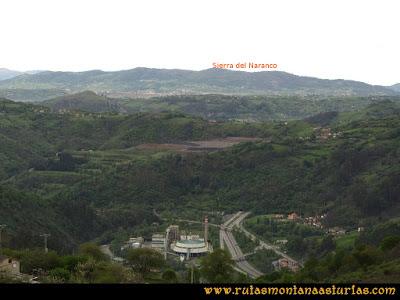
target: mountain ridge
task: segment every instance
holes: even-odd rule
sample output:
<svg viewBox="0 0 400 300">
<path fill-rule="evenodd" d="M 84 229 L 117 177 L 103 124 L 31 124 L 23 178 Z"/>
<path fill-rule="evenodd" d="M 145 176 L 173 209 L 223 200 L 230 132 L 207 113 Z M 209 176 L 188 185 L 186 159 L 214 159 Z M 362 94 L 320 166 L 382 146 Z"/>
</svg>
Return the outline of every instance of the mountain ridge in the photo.
<svg viewBox="0 0 400 300">
<path fill-rule="evenodd" d="M 5 68 L 0 68 L 0 81 L 8 79 L 10 79 L 19 75 L 23 74 L 23 73 L 18 71 L 12 70 Z"/>
<path fill-rule="evenodd" d="M 400 83 L 396 83 L 398 84 L 395 84 L 389 87 L 391 88 L 391 89 L 397 92 L 400 92 Z"/>
<path fill-rule="evenodd" d="M 306 95 L 310 94 L 343 96 L 350 95 L 395 95 L 399 93 L 388 87 L 376 85 L 371 85 L 358 81 L 338 79 L 321 79 L 314 77 L 300 76 L 281 71 L 266 71 L 254 72 L 236 71 L 214 68 L 197 71 L 174 69 L 159 69 L 138 67 L 133 69 L 112 72 L 97 70 L 78 72 L 45 71 L 35 74 L 25 74 L 9 79 L 0 82 L 0 89 L 62 89 L 68 92 L 81 92 L 87 90 L 92 90 L 98 93 L 105 93 L 115 97 L 151 96 L 181 94 L 200 94 L 211 93 L 244 95 L 249 94 L 294 95 Z"/>
</svg>

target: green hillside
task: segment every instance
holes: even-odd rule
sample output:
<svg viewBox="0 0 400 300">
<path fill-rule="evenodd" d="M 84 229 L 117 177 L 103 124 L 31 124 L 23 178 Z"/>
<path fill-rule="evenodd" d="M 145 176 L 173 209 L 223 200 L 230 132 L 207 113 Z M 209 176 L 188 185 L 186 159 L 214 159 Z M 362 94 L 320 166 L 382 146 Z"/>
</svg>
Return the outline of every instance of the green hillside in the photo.
<svg viewBox="0 0 400 300">
<path fill-rule="evenodd" d="M 360 241 L 365 244 L 383 239 L 394 232 L 383 231 L 385 222 L 398 217 L 400 212 L 400 158 L 399 154 L 400 138 L 399 104 L 387 100 L 374 103 L 359 112 L 327 113 L 302 120 L 247 123 L 239 122 L 214 122 L 176 112 L 146 113 L 123 115 L 112 113 L 90 113 L 78 111 L 55 113 L 45 107 L 0 100 L 1 206 L 0 224 L 8 224 L 6 246 L 15 248 L 35 247 L 43 243 L 39 233 L 52 233 L 49 247 L 67 253 L 79 243 L 95 239 L 110 242 L 122 233 L 134 232 L 149 235 L 152 224 L 163 222 L 153 213 L 153 209 L 165 216 L 197 219 L 208 211 L 234 212 L 241 209 L 252 211 L 255 215 L 296 211 L 304 216 L 327 214 L 325 224 L 329 227 L 339 226 L 351 232 L 361 226 L 366 228 L 365 238 L 360 236 Z M 261 138 L 218 150 L 184 151 L 158 146 L 164 144 L 189 145 L 195 141 L 237 136 Z M 365 280 L 371 280 L 384 271 L 388 260 L 379 260 L 370 271 L 362 273 Z M 337 241 L 338 246 L 356 257 L 362 249 L 350 248 L 351 241 Z M 350 270 L 342 270 L 336 275 L 330 274 L 331 278 L 351 279 Z M 308 245 L 309 249 L 319 249 L 318 239 Z M 325 258 L 321 253 L 318 264 L 325 264 Z M 143 144 L 153 147 L 136 147 Z M 306 260 L 308 251 L 302 254 Z"/>
<path fill-rule="evenodd" d="M 47 71 L 36 74 L 26 74 L 6 80 L 0 81 L 0 89 L 58 89 L 75 92 L 89 90 L 121 96 L 148 95 L 167 95 L 215 93 L 226 94 L 236 94 L 241 95 L 245 94 L 296 95 L 308 95 L 312 94 L 345 96 L 346 95 L 396 95 L 395 91 L 387 87 L 370 85 L 360 82 L 345 80 L 327 80 L 309 77 L 304 77 L 277 71 L 248 72 L 219 69 L 209 69 L 200 71 L 136 68 L 130 70 L 107 72 L 96 70 L 81 72 L 53 72 Z"/>
<path fill-rule="evenodd" d="M 59 97 L 42 102 L 41 105 L 49 107 L 55 112 L 70 111 L 74 111 L 78 110 L 86 112 L 92 112 L 96 113 L 109 112 L 125 113 L 126 111 L 116 100 L 108 98 L 104 96 L 100 96 L 93 92 L 89 91 L 85 91 L 76 94 L 72 94 L 64 96 Z"/>
<path fill-rule="evenodd" d="M 359 111 L 370 104 L 387 100 L 400 102 L 400 97 L 376 96 L 355 97 L 348 96 L 344 97 L 304 96 L 232 96 L 216 94 L 180 96 L 170 96 L 146 98 L 135 98 L 117 99 L 108 97 L 104 94 L 100 95 L 90 91 L 85 91 L 80 93 L 72 94 L 44 101 L 39 104 L 49 107 L 56 112 L 62 112 L 78 110 L 97 113 L 112 112 L 127 114 L 142 112 L 157 112 L 170 111 L 181 112 L 211 120 L 236 120 L 248 122 L 275 120 L 286 120 L 301 119 L 313 116 L 320 113 L 336 111 L 343 112 Z"/>
<path fill-rule="evenodd" d="M 9 89 L 0 89 L 0 97 L 10 99 L 15 101 L 30 102 L 41 101 L 58 97 L 66 95 L 68 91 L 57 89 L 40 89 L 36 88 L 28 89 L 13 88 Z"/>
</svg>

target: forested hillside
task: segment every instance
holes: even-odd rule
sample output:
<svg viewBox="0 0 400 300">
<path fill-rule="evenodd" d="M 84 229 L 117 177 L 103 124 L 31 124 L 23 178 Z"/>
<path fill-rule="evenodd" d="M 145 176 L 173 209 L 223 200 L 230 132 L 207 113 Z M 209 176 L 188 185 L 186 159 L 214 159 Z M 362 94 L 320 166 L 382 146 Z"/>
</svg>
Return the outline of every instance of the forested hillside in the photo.
<svg viewBox="0 0 400 300">
<path fill-rule="evenodd" d="M 389 99 L 396 102 L 400 102 L 400 97 L 374 96 L 357 97 L 353 96 L 339 97 L 315 95 L 299 96 L 232 96 L 216 94 L 178 96 L 180 95 L 146 98 L 129 98 L 119 99 L 111 98 L 103 94 L 99 95 L 89 91 L 73 94 L 44 101 L 39 104 L 49 107 L 55 112 L 71 112 L 77 110 L 89 112 L 113 112 L 127 114 L 142 112 L 152 112 L 175 111 L 212 120 L 224 121 L 231 120 L 237 120 L 247 122 L 255 122 L 277 120 L 290 120 L 301 119 L 325 112 L 340 112 L 359 111 L 371 104 Z"/>
<path fill-rule="evenodd" d="M 141 113 L 132 115 L 100 114 L 77 112 L 59 114 L 50 112 L 47 108 L 2 100 L 0 104 L 2 142 L 0 147 L 3 193 L 2 212 L 12 211 L 14 222 L 8 213 L 2 213 L 0 221 L 7 224 L 15 246 L 20 238 L 26 244 L 37 245 L 40 241 L 37 231 L 50 231 L 53 235 L 49 245 L 59 249 L 66 249 L 73 244 L 94 238 L 118 228 L 144 227 L 158 219 L 153 214 L 153 208 L 163 214 L 196 217 L 198 212 L 250 210 L 260 214 L 295 210 L 304 215 L 328 213 L 327 224 L 354 228 L 363 224 L 376 224 L 381 220 L 399 216 L 399 136 L 400 129 L 398 104 L 388 101 L 376 103 L 359 112 L 323 114 L 303 121 L 255 123 L 251 124 L 236 122 L 212 122 L 178 113 Z M 193 151 L 183 152 L 161 147 L 142 148 L 136 146 L 148 143 L 154 145 L 220 138 L 228 136 L 259 137 L 258 141 L 247 142 L 217 151 Z M 25 210 L 20 204 L 24 201 L 33 208 Z M 19 217 L 30 222 L 15 222 Z M 21 237 L 26 235 L 32 236 L 31 240 Z"/>
<path fill-rule="evenodd" d="M 68 92 L 81 92 L 87 90 L 104 93 L 114 96 L 123 97 L 168 95 L 213 93 L 233 95 L 258 95 L 262 94 L 273 95 L 308 95 L 353 96 L 384 95 L 397 95 L 396 91 L 387 87 L 371 85 L 361 82 L 346 80 L 329 80 L 310 77 L 299 76 L 284 72 L 276 71 L 247 72 L 213 68 L 200 71 L 195 71 L 172 69 L 160 69 L 136 68 L 130 70 L 107 72 L 96 70 L 81 72 L 53 72 L 47 71 L 36 74 L 25 74 L 6 80 L 0 81 L 0 89 L 17 90 L 21 89 L 30 90 L 60 90 Z"/>
</svg>

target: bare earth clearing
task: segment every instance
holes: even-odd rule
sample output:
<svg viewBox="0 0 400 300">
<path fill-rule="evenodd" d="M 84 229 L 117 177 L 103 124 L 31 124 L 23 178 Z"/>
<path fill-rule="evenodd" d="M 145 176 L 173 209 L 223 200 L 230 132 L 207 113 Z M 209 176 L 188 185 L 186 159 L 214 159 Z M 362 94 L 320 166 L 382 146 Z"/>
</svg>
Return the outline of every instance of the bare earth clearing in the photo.
<svg viewBox="0 0 400 300">
<path fill-rule="evenodd" d="M 181 143 L 175 144 L 171 143 L 157 144 L 142 144 L 136 147 L 137 149 L 144 150 L 171 150 L 181 152 L 186 152 L 209 151 L 215 151 L 230 147 L 243 142 L 251 142 L 263 140 L 261 138 L 247 137 L 228 137 L 226 138 L 221 138 L 209 140 L 195 141 L 189 141 Z"/>
</svg>

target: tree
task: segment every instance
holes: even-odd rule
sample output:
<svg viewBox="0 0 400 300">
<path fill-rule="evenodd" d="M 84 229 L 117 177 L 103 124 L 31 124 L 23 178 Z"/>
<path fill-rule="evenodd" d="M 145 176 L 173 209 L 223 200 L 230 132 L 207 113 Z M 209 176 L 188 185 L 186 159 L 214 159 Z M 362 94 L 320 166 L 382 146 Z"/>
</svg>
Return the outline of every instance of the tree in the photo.
<svg viewBox="0 0 400 300">
<path fill-rule="evenodd" d="M 126 268 L 119 264 L 115 263 L 110 263 L 102 262 L 94 272 L 95 278 L 94 283 L 120 283 L 135 282 L 134 275 L 133 277 L 130 271 Z"/>
<path fill-rule="evenodd" d="M 152 249 L 146 248 L 139 248 L 137 249 L 132 249 L 128 250 L 126 258 L 127 258 L 128 263 L 134 271 L 140 275 L 143 278 L 154 269 L 158 269 L 162 268 L 165 264 L 163 257 L 158 251 Z"/>
<path fill-rule="evenodd" d="M 79 283 L 94 283 L 95 277 L 96 277 L 94 273 L 99 266 L 100 263 L 92 258 L 89 258 L 86 262 L 78 263 L 75 274 L 75 281 Z"/>
<path fill-rule="evenodd" d="M 171 269 L 168 269 L 163 272 L 162 277 L 163 280 L 168 283 L 177 283 L 178 281 L 177 275 L 175 271 Z"/>
<path fill-rule="evenodd" d="M 63 268 L 71 272 L 74 272 L 78 264 L 87 261 L 88 258 L 85 256 L 78 256 L 72 255 L 69 255 L 61 257 L 61 264 Z"/>
<path fill-rule="evenodd" d="M 28 250 L 21 253 L 20 262 L 21 260 L 21 269 L 23 273 L 32 274 L 36 270 L 40 270 L 47 271 L 58 267 L 62 267 L 61 259 L 56 252 L 52 251 L 46 253 L 41 250 L 32 250 L 30 251 Z"/>
<path fill-rule="evenodd" d="M 370 265 L 376 264 L 380 262 L 382 258 L 382 256 L 379 250 L 380 249 L 378 249 L 372 246 L 368 245 L 367 246 L 361 247 L 354 252 L 353 255 L 355 257 L 359 264 L 365 268 Z"/>
<path fill-rule="evenodd" d="M 381 243 L 380 246 L 383 251 L 391 250 L 392 249 L 399 244 L 400 244 L 400 237 L 398 236 L 388 236 L 384 238 Z"/>
<path fill-rule="evenodd" d="M 49 274 L 50 278 L 51 278 L 57 282 L 68 282 L 68 281 L 70 278 L 70 273 L 68 270 L 59 267 L 51 270 L 50 270 Z"/>
<path fill-rule="evenodd" d="M 233 265 L 233 261 L 227 251 L 221 249 L 217 249 L 217 250 L 203 258 L 201 261 L 200 271 L 202 276 L 209 282 L 212 283 L 229 282 L 232 278 L 233 270 L 234 272 Z"/>
<path fill-rule="evenodd" d="M 109 260 L 108 256 L 102 252 L 99 246 L 93 243 L 85 243 L 81 245 L 79 249 L 79 253 L 82 255 L 91 257 L 92 258 L 96 261 L 105 261 Z"/>
<path fill-rule="evenodd" d="M 90 257 L 86 262 L 78 263 L 76 270 L 73 277 L 71 281 L 78 283 L 120 283 L 135 282 L 135 278 L 129 271 L 129 270 L 121 265 L 115 263 L 103 261 L 97 261 Z"/>
<path fill-rule="evenodd" d="M 60 152 L 58 155 L 59 160 L 59 164 L 58 166 L 61 172 L 62 171 L 73 171 L 75 168 L 75 164 L 73 156 L 71 154 L 64 152 Z"/>
<path fill-rule="evenodd" d="M 289 240 L 289 241 L 287 244 L 287 250 L 290 252 L 297 253 L 298 255 L 302 255 L 306 252 L 307 246 L 305 240 L 299 236 L 296 236 L 292 238 L 294 239 Z"/>
<path fill-rule="evenodd" d="M 332 236 L 331 235 L 327 235 L 329 236 L 324 237 L 319 247 L 319 252 L 322 254 L 328 253 L 329 252 L 335 250 L 336 246 Z"/>
</svg>

